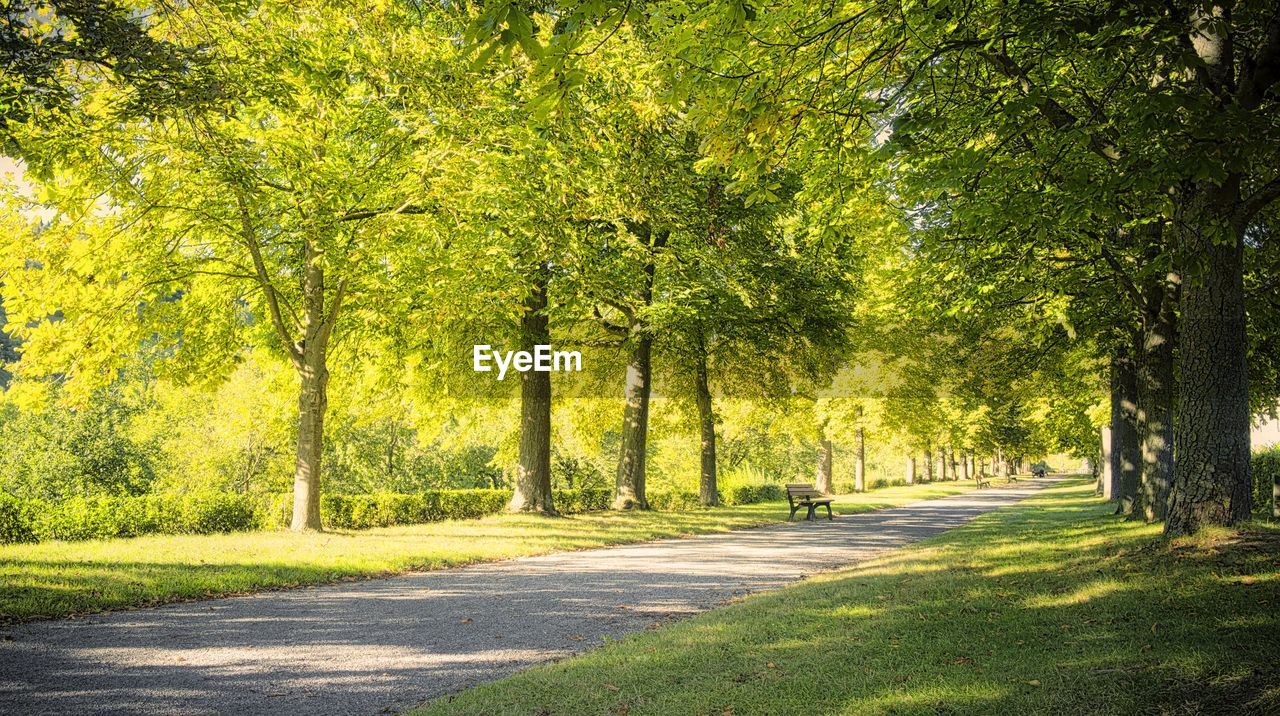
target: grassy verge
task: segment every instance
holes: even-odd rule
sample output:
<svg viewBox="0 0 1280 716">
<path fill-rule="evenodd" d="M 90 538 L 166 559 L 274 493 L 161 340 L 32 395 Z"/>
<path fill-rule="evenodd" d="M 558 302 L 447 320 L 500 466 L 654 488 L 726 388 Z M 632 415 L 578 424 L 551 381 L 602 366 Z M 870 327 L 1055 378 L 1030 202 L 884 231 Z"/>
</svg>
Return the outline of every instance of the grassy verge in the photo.
<svg viewBox="0 0 1280 716">
<path fill-rule="evenodd" d="M 1161 540 L 1156 527 L 1119 521 L 1092 493 L 1092 484 L 1075 483 L 1049 490 L 1018 506 L 991 513 L 960 529 L 877 560 L 739 603 L 656 631 L 634 635 L 569 660 L 539 667 L 429 705 L 416 716 L 504 714 L 734 714 L 1125 714 L 1280 713 L 1280 528 L 1260 524 L 1170 545 Z"/>
<path fill-rule="evenodd" d="M 515 515 L 368 530 L 302 534 L 280 531 L 206 535 L 159 535 L 127 539 L 0 546 L 0 623 L 81 613 L 431 569 L 520 556 L 751 527 L 786 519 L 786 504 L 768 503 L 702 511 L 625 513 L 592 513 L 553 519 Z M 920 499 L 939 497 L 973 489 L 972 481 L 887 488 L 838 498 L 836 512 L 850 514 L 899 505 Z"/>
</svg>

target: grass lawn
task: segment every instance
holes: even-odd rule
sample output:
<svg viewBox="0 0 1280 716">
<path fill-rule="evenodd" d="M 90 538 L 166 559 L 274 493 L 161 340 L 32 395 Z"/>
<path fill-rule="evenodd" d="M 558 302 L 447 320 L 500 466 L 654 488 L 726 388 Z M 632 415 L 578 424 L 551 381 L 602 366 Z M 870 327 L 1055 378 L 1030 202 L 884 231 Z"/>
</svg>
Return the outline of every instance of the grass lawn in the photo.
<svg viewBox="0 0 1280 716">
<path fill-rule="evenodd" d="M 1119 521 L 1085 483 L 1074 480 L 1014 507 L 988 514 L 962 528 L 877 560 L 744 601 L 661 629 L 615 641 L 578 657 L 536 668 L 429 705 L 415 716 L 506 714 L 717 714 L 1092 714 L 1280 714 L 1280 527 L 1260 524 L 1169 545 L 1160 539 L 1157 527 Z"/>
<path fill-rule="evenodd" d="M 217 596 L 446 567 L 491 560 L 757 526 L 786 519 L 789 510 L 783 502 L 685 512 L 595 513 L 559 518 L 509 515 L 390 528 L 308 534 L 279 531 L 217 535 L 159 536 L 79 542 L 51 542 L 29 545 L 0 545 L 0 623 Z M 841 496 L 835 504 L 837 513 L 853 514 L 971 490 L 972 481 L 885 488 L 857 495 Z"/>
</svg>

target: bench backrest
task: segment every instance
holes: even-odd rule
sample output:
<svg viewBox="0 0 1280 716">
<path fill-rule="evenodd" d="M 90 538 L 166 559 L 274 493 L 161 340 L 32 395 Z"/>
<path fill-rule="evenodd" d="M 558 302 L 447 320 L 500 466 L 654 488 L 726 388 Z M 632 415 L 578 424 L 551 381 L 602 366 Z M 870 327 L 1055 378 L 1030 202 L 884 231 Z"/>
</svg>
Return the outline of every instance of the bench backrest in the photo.
<svg viewBox="0 0 1280 716">
<path fill-rule="evenodd" d="M 813 483 L 792 483 L 786 485 L 787 492 L 789 501 L 796 499 L 803 499 L 823 496 L 815 489 Z"/>
</svg>

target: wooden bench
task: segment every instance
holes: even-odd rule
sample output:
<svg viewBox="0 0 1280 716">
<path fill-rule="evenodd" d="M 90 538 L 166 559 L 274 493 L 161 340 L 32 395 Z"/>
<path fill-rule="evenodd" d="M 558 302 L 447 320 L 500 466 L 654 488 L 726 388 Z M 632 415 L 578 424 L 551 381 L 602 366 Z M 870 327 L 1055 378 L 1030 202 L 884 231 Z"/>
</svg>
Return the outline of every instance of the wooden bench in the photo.
<svg viewBox="0 0 1280 716">
<path fill-rule="evenodd" d="M 1033 477 L 1038 478 L 1044 478 L 1047 471 L 1043 468 L 1034 468 L 1031 473 Z"/>
<path fill-rule="evenodd" d="M 976 480 L 976 485 L 977 489 L 981 489 L 986 487 L 990 487 L 991 483 L 989 477 L 978 476 Z"/>
<path fill-rule="evenodd" d="M 802 483 L 786 484 L 787 495 L 791 510 L 789 518 L 790 522 L 801 507 L 807 508 L 807 520 L 814 520 L 816 516 L 816 507 L 825 506 L 829 519 L 833 519 L 831 505 L 833 498 L 826 497 L 816 490 L 813 484 Z"/>
</svg>

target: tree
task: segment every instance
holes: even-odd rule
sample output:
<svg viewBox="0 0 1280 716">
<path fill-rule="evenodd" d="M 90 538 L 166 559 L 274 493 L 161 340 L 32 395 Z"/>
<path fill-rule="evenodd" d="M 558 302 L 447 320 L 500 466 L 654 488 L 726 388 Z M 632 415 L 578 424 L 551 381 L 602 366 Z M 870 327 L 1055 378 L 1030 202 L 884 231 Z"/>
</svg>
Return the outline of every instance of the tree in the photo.
<svg viewBox="0 0 1280 716">
<path fill-rule="evenodd" d="M 422 136 L 394 90 L 428 74 L 426 68 L 453 52 L 426 28 L 410 26 L 394 9 L 370 10 L 359 32 L 352 33 L 344 13 L 331 8 L 268 3 L 246 17 L 208 11 L 198 23 L 170 21 L 162 29 L 185 44 L 216 46 L 222 84 L 244 88 L 239 102 L 165 121 L 135 120 L 109 111 L 123 91 L 112 83 L 87 81 L 81 92 L 96 97 L 92 148 L 77 134 L 46 126 L 20 138 L 51 164 L 36 176 L 55 218 L 10 246 L 23 264 L 8 266 L 9 293 L 26 347 L 20 370 L 30 377 L 59 373 L 87 387 L 113 374 L 129 347 L 151 335 L 161 336 L 175 370 L 208 379 L 225 372 L 234 362 L 245 335 L 268 333 L 299 378 L 293 529 L 320 529 L 321 466 L 332 345 L 340 336 L 387 320 L 388 303 L 380 296 L 409 242 L 402 240 L 405 217 L 426 211 L 415 200 L 425 192 L 415 157 Z M 42 320 L 57 309 L 62 320 Z"/>
</svg>

